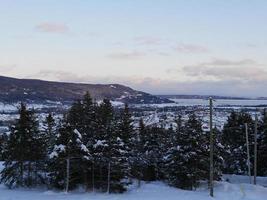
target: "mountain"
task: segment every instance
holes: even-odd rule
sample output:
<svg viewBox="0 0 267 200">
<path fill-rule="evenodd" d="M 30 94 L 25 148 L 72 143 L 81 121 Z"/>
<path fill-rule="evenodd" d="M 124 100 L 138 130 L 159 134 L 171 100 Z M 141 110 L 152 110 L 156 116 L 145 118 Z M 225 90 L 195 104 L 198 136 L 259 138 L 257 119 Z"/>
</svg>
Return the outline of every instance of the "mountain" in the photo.
<svg viewBox="0 0 267 200">
<path fill-rule="evenodd" d="M 125 103 L 145 104 L 150 103 L 152 104 L 169 103 L 173 102 L 165 98 L 158 97 L 144 92 L 134 90 L 132 88 L 117 84 L 86 84 L 76 83 L 56 82 L 40 80 L 30 79 L 20 79 L 0 76 L 0 101 L 5 102 L 29 101 L 31 102 L 54 101 L 71 101 L 82 98 L 83 95 L 88 91 L 89 91 L 93 98 L 97 100 L 100 100 L 104 98 L 108 98 L 114 101 L 119 101 Z"/>
<path fill-rule="evenodd" d="M 156 95 L 161 98 L 176 99 L 209 99 L 211 97 L 214 99 L 221 99 L 238 100 L 246 100 L 251 99 L 253 98 L 239 97 L 224 96 L 210 95 Z M 258 99 L 257 97 L 256 99 Z"/>
</svg>

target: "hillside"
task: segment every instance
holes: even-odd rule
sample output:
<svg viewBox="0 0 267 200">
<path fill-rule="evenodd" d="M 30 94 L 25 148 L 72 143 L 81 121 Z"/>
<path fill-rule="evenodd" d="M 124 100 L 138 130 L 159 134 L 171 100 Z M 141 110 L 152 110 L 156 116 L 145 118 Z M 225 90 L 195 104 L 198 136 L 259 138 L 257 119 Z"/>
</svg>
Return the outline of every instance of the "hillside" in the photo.
<svg viewBox="0 0 267 200">
<path fill-rule="evenodd" d="M 39 80 L 29 79 L 19 79 L 7 77 L 0 76 L 0 101 L 6 102 L 27 101 L 34 101 L 40 102 L 44 100 L 57 101 L 72 101 L 76 99 L 80 99 L 88 90 L 94 99 L 99 100 L 104 98 L 108 98 L 115 101 L 120 101 L 126 103 L 133 103 L 137 104 L 144 103 L 150 103 L 154 104 L 163 103 L 167 103 L 172 102 L 165 98 L 157 97 L 153 95 L 143 92 L 134 90 L 132 88 L 117 84 L 83 84 L 77 83 L 55 82 Z"/>
</svg>

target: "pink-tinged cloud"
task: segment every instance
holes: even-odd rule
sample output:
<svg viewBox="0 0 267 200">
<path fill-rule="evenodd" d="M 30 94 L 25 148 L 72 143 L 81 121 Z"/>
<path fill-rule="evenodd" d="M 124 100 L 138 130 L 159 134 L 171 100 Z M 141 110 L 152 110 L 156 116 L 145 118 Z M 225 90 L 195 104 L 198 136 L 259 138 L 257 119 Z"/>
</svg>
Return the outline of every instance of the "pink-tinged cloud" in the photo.
<svg viewBox="0 0 267 200">
<path fill-rule="evenodd" d="M 143 57 L 146 55 L 144 52 L 135 51 L 131 51 L 129 52 L 113 53 L 107 56 L 114 59 L 135 59 Z"/>
<path fill-rule="evenodd" d="M 210 77 L 212 77 L 218 80 L 224 80 L 224 81 L 228 80 L 251 81 L 267 81 L 267 72 L 266 67 L 259 64 L 255 61 L 250 59 L 236 60 L 237 61 L 222 59 L 216 59 L 210 62 L 200 63 L 195 65 L 183 67 L 183 71 L 186 75 L 194 77 L 201 77 L 201 79 L 207 79 Z"/>
<path fill-rule="evenodd" d="M 207 47 L 199 45 L 193 44 L 188 44 L 180 43 L 178 44 L 174 47 L 174 51 L 175 50 L 180 53 L 205 53 L 209 52 L 209 49 Z"/>
<path fill-rule="evenodd" d="M 137 44 L 144 45 L 161 45 L 165 43 L 166 41 L 164 39 L 155 37 L 143 36 L 141 37 L 135 37 L 134 40 Z"/>
<path fill-rule="evenodd" d="M 52 33 L 65 33 L 69 32 L 69 27 L 65 24 L 59 23 L 55 23 L 46 22 L 36 25 L 35 29 L 41 32 Z"/>
</svg>

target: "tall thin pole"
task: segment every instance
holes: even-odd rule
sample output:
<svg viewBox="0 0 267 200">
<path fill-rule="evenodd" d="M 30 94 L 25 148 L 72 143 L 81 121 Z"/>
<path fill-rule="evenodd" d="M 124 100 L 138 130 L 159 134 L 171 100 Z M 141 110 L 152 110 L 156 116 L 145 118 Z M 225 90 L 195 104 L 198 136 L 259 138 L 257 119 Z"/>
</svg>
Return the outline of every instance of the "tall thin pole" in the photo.
<svg viewBox="0 0 267 200">
<path fill-rule="evenodd" d="M 109 195 L 110 191 L 110 175 L 111 165 L 109 161 L 108 166 L 108 181 L 107 192 Z"/>
<path fill-rule="evenodd" d="M 248 131 L 248 125 L 249 124 L 245 123 L 246 140 L 247 152 L 247 159 L 248 173 L 250 184 L 252 183 L 251 177 L 251 173 L 250 160 L 250 155 L 249 146 Z"/>
<path fill-rule="evenodd" d="M 209 98 L 210 114 L 210 182 L 209 180 L 210 188 L 210 196 L 212 197 L 214 196 L 213 187 L 213 177 L 214 173 L 213 160 L 214 149 L 213 132 L 213 101 L 212 97 Z"/>
<path fill-rule="evenodd" d="M 66 187 L 65 190 L 67 194 L 69 190 L 69 186 L 70 174 L 70 158 L 67 158 L 66 161 L 67 165 L 66 166 Z"/>
<path fill-rule="evenodd" d="M 257 181 L 256 183 L 257 171 L 257 137 L 258 121 L 258 117 L 256 112 L 255 117 L 255 125 L 254 140 L 254 185 L 256 185 Z"/>
<path fill-rule="evenodd" d="M 94 162 L 92 164 L 92 182 L 93 192 L 95 192 L 95 175 Z"/>
</svg>

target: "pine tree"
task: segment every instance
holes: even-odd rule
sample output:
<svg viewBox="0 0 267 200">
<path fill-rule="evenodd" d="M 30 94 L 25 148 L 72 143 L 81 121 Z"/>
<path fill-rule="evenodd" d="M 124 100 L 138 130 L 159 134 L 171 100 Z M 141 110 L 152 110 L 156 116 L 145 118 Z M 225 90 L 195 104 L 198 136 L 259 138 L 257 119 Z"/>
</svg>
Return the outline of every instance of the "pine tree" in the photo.
<svg viewBox="0 0 267 200">
<path fill-rule="evenodd" d="M 6 152 L 6 148 L 8 139 L 8 137 L 6 133 L 1 133 L 0 136 L 0 159 L 1 161 L 6 159 L 5 158 L 4 152 Z"/>
<path fill-rule="evenodd" d="M 169 184 L 177 187 L 187 189 L 191 189 L 196 188 L 200 180 L 206 180 L 208 176 L 208 148 L 205 136 L 203 133 L 201 123 L 194 114 L 189 116 L 188 122 L 187 120 L 184 125 L 176 134 L 179 135 L 174 143 L 174 145 L 169 151 L 165 158 L 165 160 L 168 170 L 167 177 Z"/>
<path fill-rule="evenodd" d="M 39 171 L 41 163 L 40 163 L 44 158 L 44 148 L 42 138 L 40 137 L 39 126 L 33 110 L 28 111 L 25 104 L 21 103 L 19 111 L 19 118 L 11 128 L 11 132 L 8 139 L 7 146 L 5 152 L 4 152 L 6 156 L 4 164 L 4 168 L 1 173 L 1 182 L 11 188 L 18 186 L 24 186 L 31 187 L 41 182 L 42 182 L 42 173 Z"/>
<path fill-rule="evenodd" d="M 83 127 L 84 115 L 83 111 L 84 111 L 82 102 L 81 100 L 77 100 L 77 101 L 73 103 L 69 111 L 68 110 L 67 119 L 68 123 L 73 127 L 74 127 L 82 133 L 83 132 L 82 127 Z"/>
<path fill-rule="evenodd" d="M 165 154 L 163 158 L 165 171 L 164 176 L 164 177 L 168 184 L 172 186 L 178 187 L 182 187 L 182 182 L 180 179 L 181 175 L 179 170 L 180 166 L 181 156 L 180 149 L 181 141 L 181 136 L 183 136 L 184 132 L 184 127 L 182 123 L 182 117 L 179 115 L 177 119 L 175 120 L 176 126 L 176 130 L 171 133 L 174 135 L 170 135 L 170 139 L 169 146 L 166 150 Z"/>
<path fill-rule="evenodd" d="M 264 110 L 262 116 L 260 123 L 259 129 L 260 135 L 258 144 L 259 148 L 258 155 L 258 174 L 262 176 L 266 176 L 267 174 L 267 114 L 266 110 Z"/>
<path fill-rule="evenodd" d="M 67 190 L 76 188 L 78 184 L 83 184 L 83 162 L 86 162 L 91 159 L 91 156 L 88 149 L 82 142 L 82 136 L 80 132 L 76 129 L 71 126 L 66 119 L 63 123 L 59 129 L 56 138 L 55 145 L 52 152 L 49 155 L 51 159 L 49 169 L 50 184 L 57 188 L 63 189 L 64 188 Z M 66 167 L 69 161 L 69 168 Z"/>
<path fill-rule="evenodd" d="M 84 181 L 87 189 L 88 188 L 92 187 L 94 191 L 95 177 L 95 167 L 96 167 L 94 163 L 95 159 L 94 148 L 95 140 L 97 132 L 97 122 L 96 115 L 97 105 L 92 99 L 89 92 L 87 92 L 84 96 L 82 102 L 83 111 L 82 114 L 83 114 L 81 126 L 79 129 L 81 131 L 83 138 L 84 143 L 89 151 L 91 155 L 91 160 L 86 163 L 85 162 L 83 167 L 84 175 Z"/>
<path fill-rule="evenodd" d="M 44 141 L 46 145 L 46 152 L 51 152 L 55 144 L 55 140 L 56 128 L 56 123 L 52 113 L 49 113 L 46 118 L 44 122 L 43 123 L 43 137 L 45 141 Z"/>
<path fill-rule="evenodd" d="M 147 163 L 146 160 L 145 156 L 145 152 L 144 148 L 146 132 L 146 128 L 142 118 L 139 121 L 139 125 L 138 130 L 135 131 L 135 136 L 134 134 L 131 140 L 132 140 L 132 146 L 131 144 L 132 149 L 131 168 L 131 172 L 132 176 L 138 179 L 138 182 L 140 188 L 141 180 L 144 180 L 144 170 Z"/>
<path fill-rule="evenodd" d="M 127 162 L 125 154 L 128 154 L 125 150 L 125 144 L 121 136 L 121 132 L 117 128 L 119 123 L 115 120 L 115 116 L 112 105 L 108 99 L 104 99 L 100 105 L 97 112 L 98 120 L 98 133 L 96 137 L 96 142 L 94 146 L 95 147 L 94 154 L 98 159 L 95 161 L 99 167 L 95 175 L 99 177 L 97 183 L 98 187 L 104 191 L 105 190 L 108 192 L 121 192 L 125 191 L 125 182 L 121 181 L 126 178 L 125 170 L 125 166 L 127 166 Z"/>
<path fill-rule="evenodd" d="M 224 159 L 225 161 L 225 166 L 224 173 L 245 174 L 247 174 L 247 157 L 246 142 L 245 127 L 245 123 L 249 124 L 248 125 L 248 130 L 251 153 L 251 157 L 253 152 L 252 150 L 252 146 L 254 127 L 254 123 L 251 117 L 248 113 L 244 112 L 242 112 L 238 113 L 233 111 L 228 118 L 227 122 L 224 126 L 222 137 L 222 143 L 227 151 L 227 153 Z"/>
<path fill-rule="evenodd" d="M 124 158 L 127 162 L 125 164 L 125 174 L 130 175 L 130 167 L 132 164 L 134 158 L 132 147 L 136 141 L 135 139 L 133 123 L 132 117 L 127 104 L 125 104 L 124 110 L 121 112 L 118 120 L 118 124 L 116 130 L 118 135 L 116 136 L 119 137 L 123 144 L 123 146 L 121 146 L 121 149 L 123 153 Z"/>
</svg>

